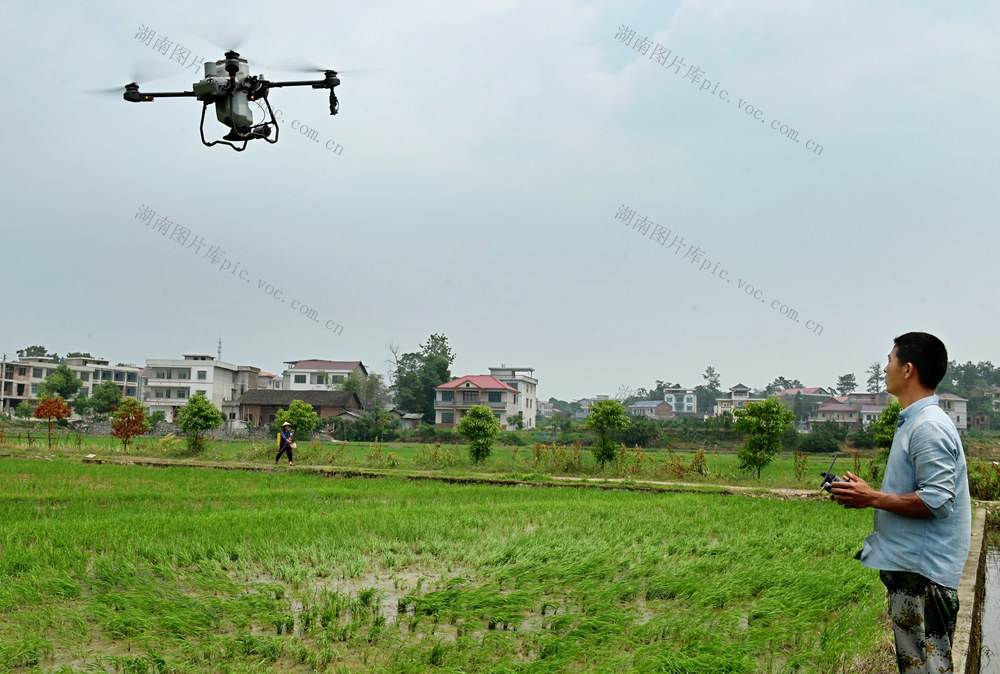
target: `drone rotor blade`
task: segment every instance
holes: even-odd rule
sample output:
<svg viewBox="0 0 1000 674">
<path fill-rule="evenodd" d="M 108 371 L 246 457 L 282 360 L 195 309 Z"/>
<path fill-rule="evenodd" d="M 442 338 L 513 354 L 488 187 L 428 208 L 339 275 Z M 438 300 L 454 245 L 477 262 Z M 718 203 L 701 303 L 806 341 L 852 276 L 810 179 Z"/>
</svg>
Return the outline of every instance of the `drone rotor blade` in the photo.
<svg viewBox="0 0 1000 674">
<path fill-rule="evenodd" d="M 191 31 L 200 38 L 224 51 L 232 50 L 237 52 L 241 45 L 245 43 L 252 31 L 252 26 L 248 24 L 227 22 L 208 22 L 188 25 Z"/>
<path fill-rule="evenodd" d="M 329 70 L 334 72 L 339 75 L 345 73 L 356 74 L 380 71 L 386 68 L 379 68 L 343 70 L 331 68 L 325 68 L 304 59 L 298 58 L 288 58 L 267 65 L 268 68 L 287 72 L 316 73 L 324 73 Z"/>
<path fill-rule="evenodd" d="M 177 64 L 168 62 L 142 58 L 143 59 L 134 59 L 130 70 L 131 78 L 130 82 L 142 85 L 182 73 L 182 69 L 177 67 Z M 121 96 L 126 90 L 124 85 L 117 87 L 83 90 L 86 93 L 101 96 Z"/>
</svg>

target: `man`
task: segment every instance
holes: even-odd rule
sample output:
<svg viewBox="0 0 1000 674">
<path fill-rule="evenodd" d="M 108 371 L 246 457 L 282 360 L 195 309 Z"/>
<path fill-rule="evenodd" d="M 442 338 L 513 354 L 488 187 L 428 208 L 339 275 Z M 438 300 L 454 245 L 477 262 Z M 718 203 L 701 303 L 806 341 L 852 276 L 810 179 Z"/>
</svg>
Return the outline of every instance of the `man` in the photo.
<svg viewBox="0 0 1000 674">
<path fill-rule="evenodd" d="M 832 498 L 847 508 L 875 508 L 874 533 L 868 536 L 858 557 L 864 565 L 877 570 L 889 593 L 889 610 L 893 623 L 898 668 L 901 673 L 930 672 L 952 672 L 952 646 L 958 610 L 957 590 L 971 543 L 971 508 L 964 451 L 954 423 L 940 408 L 934 391 L 947 369 L 947 351 L 942 341 L 926 333 L 912 332 L 897 337 L 884 370 L 887 390 L 898 398 L 902 406 L 880 492 L 855 475 L 847 471 L 847 481 L 832 483 Z"/>
<path fill-rule="evenodd" d="M 279 450 L 275 460 L 275 465 L 278 465 L 280 457 L 283 453 L 287 452 L 288 456 L 288 465 L 293 467 L 293 454 L 294 444 L 292 440 L 291 423 L 286 421 L 282 424 L 282 428 L 278 438 L 279 442 Z"/>
</svg>

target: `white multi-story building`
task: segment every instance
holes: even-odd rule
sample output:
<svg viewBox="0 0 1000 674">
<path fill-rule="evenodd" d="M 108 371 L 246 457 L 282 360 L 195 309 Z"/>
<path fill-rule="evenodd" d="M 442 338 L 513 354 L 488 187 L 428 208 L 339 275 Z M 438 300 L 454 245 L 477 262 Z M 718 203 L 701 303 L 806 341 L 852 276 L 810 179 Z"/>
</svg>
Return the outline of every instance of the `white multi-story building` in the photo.
<svg viewBox="0 0 1000 674">
<path fill-rule="evenodd" d="M 761 402 L 765 398 L 758 398 L 751 396 L 751 389 L 741 383 L 735 386 L 730 388 L 730 396 L 717 399 L 713 415 L 718 416 L 724 412 L 732 414 L 737 409 L 743 409 L 748 404 L 752 402 Z"/>
<path fill-rule="evenodd" d="M 669 389 L 664 389 L 664 401 L 670 405 L 672 410 L 675 415 L 697 414 L 697 397 L 695 389 L 677 388 L 671 388 Z"/>
<path fill-rule="evenodd" d="M 258 389 L 257 376 L 261 369 L 250 366 L 239 366 L 218 360 L 209 355 L 197 354 L 184 354 L 181 359 L 147 359 L 143 374 L 144 402 L 148 407 L 150 412 L 163 411 L 168 421 L 173 421 L 177 411 L 186 404 L 190 396 L 200 393 L 206 396 L 224 415 L 229 423 L 239 419 L 239 405 L 237 401 L 245 391 Z"/>
<path fill-rule="evenodd" d="M 315 359 L 284 362 L 291 367 L 283 371 L 280 390 L 296 390 L 300 391 L 317 390 L 329 391 L 336 384 L 344 380 L 350 373 L 355 372 L 364 380 L 369 374 L 361 361 L 335 361 Z"/>
<path fill-rule="evenodd" d="M 949 393 L 938 394 L 938 403 L 941 408 L 955 424 L 956 428 L 962 436 L 966 435 L 968 431 L 968 425 L 969 419 L 967 409 L 968 399 Z"/>
<path fill-rule="evenodd" d="M 80 393 L 90 396 L 96 388 L 106 381 L 114 383 L 121 391 L 123 396 L 139 398 L 141 394 L 140 368 L 136 365 L 128 364 L 111 365 L 107 359 L 87 357 L 66 358 L 64 363 L 81 381 Z M 33 403 L 38 402 L 39 388 L 46 377 L 57 369 L 60 363 L 54 363 L 51 357 L 25 357 L 14 363 L 6 363 L 6 370 L 10 381 L 3 383 L 4 406 L 15 407 L 22 401 Z"/>
<path fill-rule="evenodd" d="M 525 429 L 534 429 L 536 416 L 538 412 L 537 405 L 537 379 L 533 377 L 533 368 L 517 367 L 507 367 L 502 365 L 498 368 L 490 367 L 490 375 L 521 393 L 517 398 L 517 407 L 509 417 L 521 413 L 522 415 Z M 530 374 L 518 374 L 525 371 Z"/>
</svg>

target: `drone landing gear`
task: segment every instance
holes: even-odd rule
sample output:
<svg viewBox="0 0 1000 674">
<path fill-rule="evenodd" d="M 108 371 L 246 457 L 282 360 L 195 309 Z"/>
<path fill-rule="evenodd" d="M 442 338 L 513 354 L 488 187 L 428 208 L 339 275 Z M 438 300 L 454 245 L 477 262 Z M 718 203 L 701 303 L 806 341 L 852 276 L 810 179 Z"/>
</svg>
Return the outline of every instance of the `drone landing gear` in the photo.
<svg viewBox="0 0 1000 674">
<path fill-rule="evenodd" d="M 245 151 L 248 141 L 256 139 L 262 139 L 271 144 L 277 143 L 279 134 L 279 128 L 270 105 L 265 96 L 264 101 L 270 115 L 270 121 L 266 121 L 251 127 L 241 126 L 236 126 L 230 113 L 227 123 L 232 130 L 221 139 L 210 142 L 206 141 L 204 131 L 204 122 L 207 109 L 212 101 L 204 101 L 200 127 L 201 140 L 205 146 L 210 147 L 217 144 L 222 144 L 230 146 L 237 152 Z M 274 139 L 269 138 L 272 125 L 275 131 Z M 233 141 L 238 142 L 242 140 L 242 146 L 238 147 Z"/>
</svg>

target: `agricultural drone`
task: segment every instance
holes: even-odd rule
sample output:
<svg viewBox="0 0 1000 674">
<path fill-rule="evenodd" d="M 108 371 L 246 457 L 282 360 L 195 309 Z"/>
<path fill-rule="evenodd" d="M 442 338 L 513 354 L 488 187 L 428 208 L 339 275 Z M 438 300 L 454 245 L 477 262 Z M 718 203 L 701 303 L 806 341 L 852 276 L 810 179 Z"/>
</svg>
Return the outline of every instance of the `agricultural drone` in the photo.
<svg viewBox="0 0 1000 674">
<path fill-rule="evenodd" d="M 135 103 L 152 102 L 155 98 L 178 97 L 193 97 L 203 102 L 200 130 L 202 143 L 208 146 L 224 143 L 237 151 L 243 151 L 250 140 L 261 139 L 273 144 L 278 141 L 278 125 L 268 100 L 268 91 L 273 88 L 297 86 L 309 86 L 315 89 L 329 89 L 330 115 L 338 114 L 339 103 L 334 89 L 341 83 L 337 71 L 326 69 L 307 69 L 324 74 L 323 79 L 307 81 L 269 81 L 262 75 L 251 75 L 248 62 L 235 51 L 230 50 L 225 53 L 225 59 L 213 62 L 204 62 L 205 78 L 191 86 L 193 91 L 145 93 L 140 91 L 140 85 L 135 82 L 126 85 L 123 94 L 124 100 Z M 214 104 L 218 121 L 226 125 L 231 130 L 220 140 L 206 141 L 204 131 L 205 113 L 210 104 Z M 249 105 L 251 101 L 256 102 L 263 101 L 270 119 L 254 124 L 252 112 Z M 242 146 L 235 145 L 242 140 Z M 270 138 L 273 127 L 274 137 Z"/>
</svg>

